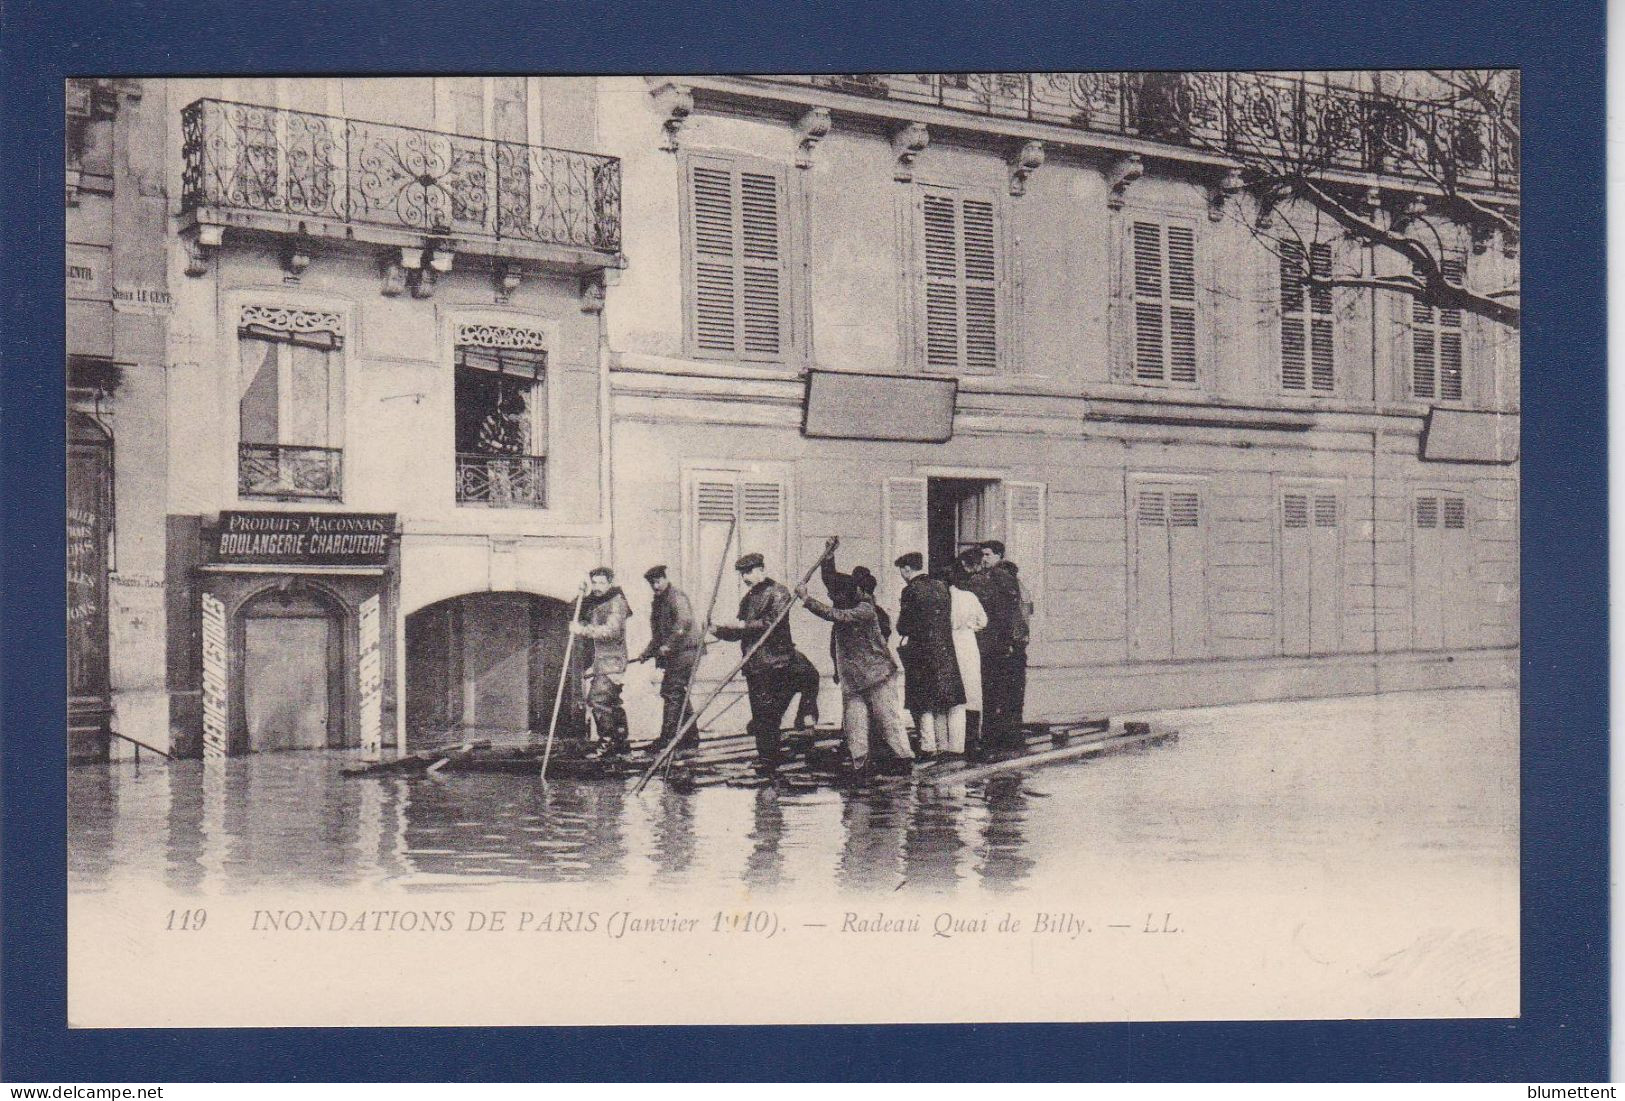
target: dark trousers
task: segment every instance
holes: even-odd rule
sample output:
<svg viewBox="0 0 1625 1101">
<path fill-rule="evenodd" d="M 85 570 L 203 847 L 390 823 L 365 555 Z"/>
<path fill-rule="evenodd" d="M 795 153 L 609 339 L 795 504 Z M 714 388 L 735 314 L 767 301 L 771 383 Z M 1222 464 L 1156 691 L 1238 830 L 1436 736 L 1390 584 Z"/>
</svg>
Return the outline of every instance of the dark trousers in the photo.
<svg viewBox="0 0 1625 1101">
<path fill-rule="evenodd" d="M 695 655 L 680 655 L 667 659 L 660 690 L 663 705 L 663 714 L 659 740 L 662 744 L 677 736 L 679 725 L 689 726 L 686 720 L 694 718 L 686 707 L 689 687 L 696 659 Z M 697 741 L 697 731 L 691 731 L 686 740 Z"/>
<path fill-rule="evenodd" d="M 982 721 L 982 732 L 985 745 L 1013 742 L 1021 737 L 1026 681 L 1026 654 L 1024 648 L 1013 648 L 1007 652 L 982 655 L 984 710 Z"/>
<path fill-rule="evenodd" d="M 816 668 L 806 656 L 798 650 L 793 653 L 787 672 L 793 686 L 792 691 L 800 697 L 797 709 L 796 726 L 800 727 L 817 724 L 819 713 L 818 701 L 820 677 Z"/>
<path fill-rule="evenodd" d="M 779 758 L 781 724 L 786 711 L 800 686 L 792 665 L 777 667 L 766 667 L 746 674 L 751 717 L 747 730 L 754 736 L 759 760 L 766 764 L 776 764 Z"/>
<path fill-rule="evenodd" d="M 622 703 L 622 685 L 617 677 L 613 680 L 610 675 L 598 674 L 591 677 L 587 700 L 601 741 L 608 746 L 622 748 L 627 744 L 629 737 L 627 718 Z"/>
</svg>

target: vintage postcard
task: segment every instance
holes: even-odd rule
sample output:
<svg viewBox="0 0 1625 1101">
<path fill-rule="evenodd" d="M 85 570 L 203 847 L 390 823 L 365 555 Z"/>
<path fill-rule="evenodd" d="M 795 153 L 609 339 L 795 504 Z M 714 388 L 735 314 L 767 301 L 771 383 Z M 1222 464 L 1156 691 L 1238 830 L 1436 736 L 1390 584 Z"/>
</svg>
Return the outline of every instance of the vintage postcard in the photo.
<svg viewBox="0 0 1625 1101">
<path fill-rule="evenodd" d="M 73 1027 L 805 1023 L 1511 1017 L 1519 1015 L 1519 75 L 1510 70 L 596 76 L 81 78 L 67 82 L 69 1020 Z"/>
</svg>

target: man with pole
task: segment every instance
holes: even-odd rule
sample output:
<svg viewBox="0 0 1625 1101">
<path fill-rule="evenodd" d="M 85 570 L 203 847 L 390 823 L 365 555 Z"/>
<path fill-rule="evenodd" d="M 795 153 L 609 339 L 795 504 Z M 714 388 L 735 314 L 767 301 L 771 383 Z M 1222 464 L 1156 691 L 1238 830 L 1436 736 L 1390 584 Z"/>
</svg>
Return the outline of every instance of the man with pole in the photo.
<svg viewBox="0 0 1625 1101">
<path fill-rule="evenodd" d="M 642 662 L 652 659 L 663 672 L 660 694 L 663 702 L 662 722 L 659 737 L 652 748 L 657 752 L 679 734 L 679 729 L 685 717 L 690 682 L 703 645 L 688 597 L 671 583 L 665 565 L 656 565 L 643 574 L 653 593 L 651 612 L 651 639 L 635 661 Z M 684 746 L 698 743 L 698 733 L 691 728 L 683 738 Z"/>
<path fill-rule="evenodd" d="M 599 566 L 589 572 L 590 591 L 581 604 L 577 619 L 570 624 L 571 633 L 591 641 L 591 653 L 587 700 L 601 743 L 603 756 L 626 754 L 630 748 L 628 725 L 622 701 L 622 686 L 627 666 L 625 626 L 631 610 L 609 567 Z"/>
<path fill-rule="evenodd" d="M 752 715 L 748 728 L 755 740 L 760 767 L 771 771 L 779 764 L 781 723 L 793 696 L 798 692 L 797 658 L 801 656 L 795 648 L 788 615 L 793 603 L 791 593 L 784 585 L 767 577 L 763 554 L 751 552 L 740 557 L 734 565 L 748 589 L 740 603 L 736 624 L 718 624 L 711 629 L 718 639 L 739 641 L 744 655 L 743 667 Z"/>
</svg>

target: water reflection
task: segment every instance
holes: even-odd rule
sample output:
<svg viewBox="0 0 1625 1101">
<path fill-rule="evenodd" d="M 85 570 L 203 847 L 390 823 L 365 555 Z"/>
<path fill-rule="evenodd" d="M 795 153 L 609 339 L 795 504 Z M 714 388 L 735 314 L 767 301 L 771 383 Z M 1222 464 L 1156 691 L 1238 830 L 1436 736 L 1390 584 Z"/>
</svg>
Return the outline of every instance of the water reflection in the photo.
<svg viewBox="0 0 1625 1101">
<path fill-rule="evenodd" d="M 495 882 L 607 882 L 657 890 L 713 888 L 950 894 L 967 886 L 1013 892 L 1053 878 L 1078 883 L 1099 862 L 1166 867 L 1181 862 L 1324 865 L 1342 856 L 1362 863 L 1515 860 L 1518 812 L 1515 697 L 1501 691 L 1226 708 L 1189 717 L 1191 733 L 1174 745 L 987 780 L 956 791 L 900 784 L 862 792 L 655 785 L 637 797 L 623 783 L 539 783 L 516 775 L 343 778 L 346 752 L 276 753 L 211 762 L 79 767 L 69 773 L 69 881 L 77 892 L 108 889 L 125 879 L 162 883 L 180 892 L 218 893 L 288 886 L 396 885 L 417 891 Z"/>
</svg>

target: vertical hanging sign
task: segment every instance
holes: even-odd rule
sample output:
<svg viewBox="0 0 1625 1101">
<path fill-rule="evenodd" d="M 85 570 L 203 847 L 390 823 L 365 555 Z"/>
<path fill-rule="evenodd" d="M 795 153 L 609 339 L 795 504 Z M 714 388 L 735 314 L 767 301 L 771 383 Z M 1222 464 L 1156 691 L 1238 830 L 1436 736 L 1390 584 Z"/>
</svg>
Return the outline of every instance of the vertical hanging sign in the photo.
<svg viewBox="0 0 1625 1101">
<path fill-rule="evenodd" d="M 203 755 L 206 760 L 224 758 L 227 750 L 227 648 L 225 609 L 223 603 L 212 594 L 204 593 L 201 598 L 202 616 L 202 661 Z"/>
<path fill-rule="evenodd" d="M 358 632 L 358 662 L 360 739 L 364 755 L 368 760 L 377 760 L 381 755 L 381 698 L 380 599 L 376 594 L 362 601 L 359 609 Z"/>
</svg>

